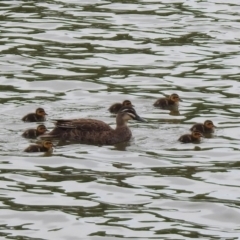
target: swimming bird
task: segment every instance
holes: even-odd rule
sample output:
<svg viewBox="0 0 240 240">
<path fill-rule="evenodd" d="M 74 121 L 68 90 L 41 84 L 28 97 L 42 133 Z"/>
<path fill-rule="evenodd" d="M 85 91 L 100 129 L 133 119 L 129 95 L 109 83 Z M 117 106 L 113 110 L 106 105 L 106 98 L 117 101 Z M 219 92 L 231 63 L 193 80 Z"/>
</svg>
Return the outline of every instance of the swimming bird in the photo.
<svg viewBox="0 0 240 240">
<path fill-rule="evenodd" d="M 167 109 L 178 108 L 179 102 L 180 101 L 182 101 L 178 94 L 176 94 L 174 93 L 167 97 L 163 98 L 161 98 L 157 99 L 153 105 L 156 107 L 159 107 L 163 109 Z"/>
<path fill-rule="evenodd" d="M 43 108 L 37 108 L 35 113 L 30 113 L 26 115 L 22 118 L 22 121 L 29 122 L 38 122 L 47 120 L 45 118 L 45 117 L 47 114 Z"/>
<path fill-rule="evenodd" d="M 196 130 L 195 130 L 190 134 L 185 134 L 181 136 L 178 140 L 179 141 L 185 143 L 190 143 L 199 142 L 201 138 L 202 137 L 203 137 L 202 133 Z"/>
<path fill-rule="evenodd" d="M 25 152 L 49 152 L 53 151 L 53 143 L 50 141 L 42 141 L 42 143 L 38 144 L 31 145 L 27 147 L 24 151 Z"/>
<path fill-rule="evenodd" d="M 40 136 L 40 138 L 44 139 L 49 138 L 57 138 L 61 140 L 67 140 L 81 143 L 103 145 L 113 145 L 118 143 L 123 142 L 129 141 L 132 136 L 131 131 L 127 125 L 128 120 L 135 120 L 143 122 L 147 122 L 137 114 L 134 108 L 130 107 L 124 107 L 119 112 L 116 117 L 116 129 L 111 128 L 108 124 L 102 121 L 93 119 L 83 119 L 55 120 L 56 122 L 55 124 L 56 126 L 51 132 Z"/>
<path fill-rule="evenodd" d="M 202 133 L 202 134 L 207 133 L 212 133 L 214 132 L 214 128 L 216 128 L 216 127 L 211 120 L 206 120 L 203 124 L 201 123 L 197 123 L 192 126 L 190 130 L 192 131 L 196 130 Z"/>
<path fill-rule="evenodd" d="M 109 110 L 110 114 L 111 113 L 117 114 L 121 108 L 126 106 L 129 107 L 134 107 L 134 104 L 133 106 L 130 100 L 125 100 L 121 103 L 116 103 L 110 106 L 108 110 Z"/>
<path fill-rule="evenodd" d="M 22 135 L 23 137 L 28 138 L 36 138 L 41 135 L 44 134 L 47 130 L 46 126 L 44 125 L 38 125 L 36 129 L 27 129 Z"/>
</svg>

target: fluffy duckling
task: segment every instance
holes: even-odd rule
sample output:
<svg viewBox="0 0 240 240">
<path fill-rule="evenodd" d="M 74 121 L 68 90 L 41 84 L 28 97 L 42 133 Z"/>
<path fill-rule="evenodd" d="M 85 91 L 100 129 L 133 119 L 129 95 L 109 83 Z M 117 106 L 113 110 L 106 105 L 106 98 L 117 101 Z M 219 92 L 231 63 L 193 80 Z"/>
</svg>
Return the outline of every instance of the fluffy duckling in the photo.
<svg viewBox="0 0 240 240">
<path fill-rule="evenodd" d="M 47 120 L 45 118 L 45 117 L 47 114 L 43 108 L 37 108 L 35 113 L 30 113 L 26 115 L 22 118 L 22 121 L 27 122 L 38 122 Z"/>
<path fill-rule="evenodd" d="M 192 143 L 199 142 L 201 138 L 202 137 L 203 137 L 202 133 L 196 130 L 195 130 L 190 134 L 185 134 L 181 136 L 178 140 L 179 141 L 185 143 Z"/>
<path fill-rule="evenodd" d="M 108 110 L 110 113 L 117 114 L 122 107 L 134 107 L 134 104 L 133 106 L 130 100 L 125 100 L 121 103 L 116 103 L 110 106 Z"/>
<path fill-rule="evenodd" d="M 211 120 L 207 120 L 202 124 L 203 123 L 198 123 L 194 124 L 190 130 L 192 131 L 196 130 L 202 133 L 202 134 L 207 133 L 212 133 L 214 132 L 214 128 L 216 128 L 216 127 Z"/>
<path fill-rule="evenodd" d="M 42 141 L 42 143 L 38 144 L 31 145 L 27 147 L 24 151 L 25 152 L 52 152 L 53 150 L 53 143 L 50 141 Z"/>
<path fill-rule="evenodd" d="M 23 137 L 28 138 L 36 138 L 41 135 L 44 134 L 47 130 L 46 126 L 44 125 L 38 125 L 36 129 L 27 129 L 22 135 Z"/>
<path fill-rule="evenodd" d="M 179 95 L 174 93 L 169 96 L 165 98 L 160 98 L 153 104 L 155 107 L 159 107 L 163 109 L 167 109 L 178 108 L 179 102 L 180 101 L 182 101 L 179 96 Z"/>
<path fill-rule="evenodd" d="M 130 107 L 123 107 L 119 112 L 116 117 L 116 129 L 111 128 L 108 124 L 102 121 L 93 119 L 80 119 L 60 120 L 56 120 L 56 127 L 49 133 L 39 137 L 43 139 L 50 138 L 57 138 L 61 140 L 66 140 L 73 141 L 81 143 L 103 145 L 113 145 L 118 143 L 123 142 L 129 141 L 132 135 L 131 131 L 127 125 L 128 120 L 135 120 L 143 122 L 146 122 L 146 120 L 142 119 L 136 112 L 134 108 Z"/>
</svg>

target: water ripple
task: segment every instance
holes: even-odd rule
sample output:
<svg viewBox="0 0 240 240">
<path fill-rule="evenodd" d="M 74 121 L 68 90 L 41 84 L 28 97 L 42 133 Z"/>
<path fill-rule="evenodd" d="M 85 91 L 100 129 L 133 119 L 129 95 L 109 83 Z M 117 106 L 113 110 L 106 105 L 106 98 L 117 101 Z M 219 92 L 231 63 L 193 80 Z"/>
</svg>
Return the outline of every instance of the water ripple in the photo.
<svg viewBox="0 0 240 240">
<path fill-rule="evenodd" d="M 110 239 L 133 239 L 239 239 L 239 194 L 238 190 L 239 146 L 239 82 L 240 70 L 238 62 L 240 56 L 239 37 L 239 2 L 235 0 L 223 1 L 219 0 L 191 1 L 176 0 L 104 1 L 48 0 L 50 1 L 0 1 L 1 26 L 0 67 L 1 115 L 2 127 L 0 135 L 0 161 L 1 193 L 0 197 L 1 225 L 0 235 L 8 239 L 91 239 L 95 240 Z M 21 151 L 32 142 L 20 136 L 26 128 L 35 127 L 36 123 L 24 123 L 20 121 L 22 116 L 40 106 L 44 107 L 49 114 L 46 127 L 53 129 L 52 119 L 86 117 L 100 119 L 115 127 L 115 120 L 107 110 L 111 103 L 130 99 L 141 117 L 147 118 L 148 123 L 129 123 L 133 133 L 133 139 L 128 143 L 102 147 L 76 144 L 58 144 L 52 154 L 28 154 Z M 177 140 L 180 135 L 188 132 L 193 123 L 202 122 L 207 119 L 213 120 L 217 128 L 212 137 L 206 138 L 199 144 L 181 144 Z M 177 92 L 183 100 L 180 105 L 179 112 L 171 112 L 152 107 L 157 98 Z"/>
</svg>

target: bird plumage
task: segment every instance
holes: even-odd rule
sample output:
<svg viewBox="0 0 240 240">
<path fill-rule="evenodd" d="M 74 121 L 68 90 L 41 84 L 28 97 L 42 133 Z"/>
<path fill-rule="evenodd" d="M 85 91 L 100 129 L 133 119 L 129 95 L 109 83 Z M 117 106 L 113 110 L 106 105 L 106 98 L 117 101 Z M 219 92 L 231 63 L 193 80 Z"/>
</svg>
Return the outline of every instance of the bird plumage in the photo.
<svg viewBox="0 0 240 240">
<path fill-rule="evenodd" d="M 110 113 L 117 114 L 120 110 L 121 108 L 126 107 L 134 107 L 134 104 L 133 106 L 130 100 L 125 100 L 121 103 L 116 103 L 110 106 L 108 110 L 109 110 Z"/>
<path fill-rule="evenodd" d="M 104 122 L 99 120 L 91 119 L 82 119 L 56 120 L 56 127 L 49 133 L 41 136 L 41 138 L 57 138 L 63 140 L 67 140 L 74 141 L 82 143 L 90 144 L 107 145 L 112 145 L 117 143 L 124 142 L 130 140 L 132 135 L 131 131 L 127 125 L 127 121 L 129 120 L 146 121 L 138 116 L 135 110 L 131 107 L 123 107 L 116 117 L 116 128 L 114 129 Z"/>
<path fill-rule="evenodd" d="M 46 120 L 45 116 L 47 115 L 47 114 L 43 108 L 37 108 L 35 113 L 30 113 L 26 115 L 22 118 L 22 121 L 27 122 L 41 122 Z"/>
</svg>

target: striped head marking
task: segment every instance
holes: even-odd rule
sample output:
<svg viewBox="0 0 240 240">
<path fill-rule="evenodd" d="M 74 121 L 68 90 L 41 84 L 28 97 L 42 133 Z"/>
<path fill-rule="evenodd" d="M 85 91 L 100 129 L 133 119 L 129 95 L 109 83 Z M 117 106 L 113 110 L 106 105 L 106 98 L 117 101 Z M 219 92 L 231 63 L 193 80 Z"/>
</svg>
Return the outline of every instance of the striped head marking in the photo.
<svg viewBox="0 0 240 240">
<path fill-rule="evenodd" d="M 37 133 L 38 132 L 42 134 L 46 132 L 47 130 L 46 126 L 44 125 L 38 125 L 37 129 Z"/>
<path fill-rule="evenodd" d="M 51 149 L 53 147 L 53 143 L 50 141 L 43 141 L 42 145 L 46 148 L 49 149 Z"/>
<path fill-rule="evenodd" d="M 126 121 L 130 120 L 134 120 L 144 122 L 146 122 L 146 120 L 145 120 L 139 116 L 136 112 L 134 108 L 130 107 L 124 107 L 120 110 L 119 114 L 123 114 L 123 119 Z"/>
<path fill-rule="evenodd" d="M 211 129 L 215 127 L 216 127 L 211 120 L 207 120 L 204 122 L 204 126 L 207 128 Z"/>
<path fill-rule="evenodd" d="M 192 137 L 196 139 L 201 139 L 199 138 L 203 137 L 202 133 L 196 130 L 195 129 L 192 133 Z"/>
<path fill-rule="evenodd" d="M 44 116 L 47 115 L 47 114 L 43 108 L 37 108 L 36 111 L 36 115 L 40 116 Z"/>
<path fill-rule="evenodd" d="M 134 107 L 134 104 L 133 106 L 130 100 L 124 100 L 122 104 L 122 106 Z"/>
<path fill-rule="evenodd" d="M 175 94 L 171 94 L 169 97 L 170 100 L 174 102 L 177 102 L 182 101 L 179 96 L 180 95 L 173 93 Z"/>
</svg>

